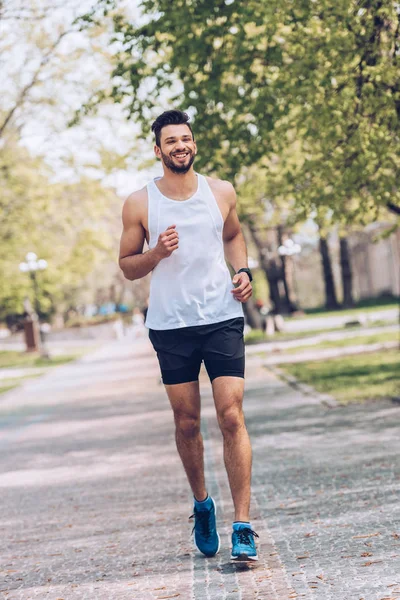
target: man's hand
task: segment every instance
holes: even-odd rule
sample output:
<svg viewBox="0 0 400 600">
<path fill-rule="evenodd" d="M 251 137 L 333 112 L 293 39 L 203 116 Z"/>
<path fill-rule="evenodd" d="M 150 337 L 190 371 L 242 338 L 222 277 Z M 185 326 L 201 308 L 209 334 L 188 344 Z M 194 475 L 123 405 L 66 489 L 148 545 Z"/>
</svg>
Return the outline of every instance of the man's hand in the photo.
<svg viewBox="0 0 400 600">
<path fill-rule="evenodd" d="M 164 232 L 159 235 L 158 242 L 155 248 L 156 253 L 162 258 L 169 257 L 179 246 L 179 238 L 178 234 L 176 230 L 176 225 L 171 225 Z"/>
<path fill-rule="evenodd" d="M 248 301 L 252 294 L 252 286 L 248 274 L 244 272 L 241 272 L 233 277 L 232 281 L 235 287 L 231 292 L 237 300 L 243 303 Z"/>
</svg>

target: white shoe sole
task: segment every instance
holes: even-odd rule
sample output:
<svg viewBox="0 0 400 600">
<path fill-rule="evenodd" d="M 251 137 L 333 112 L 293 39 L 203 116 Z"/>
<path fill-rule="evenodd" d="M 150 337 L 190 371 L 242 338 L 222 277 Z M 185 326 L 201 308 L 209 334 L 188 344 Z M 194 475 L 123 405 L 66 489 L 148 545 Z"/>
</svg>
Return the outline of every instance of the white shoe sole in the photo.
<svg viewBox="0 0 400 600">
<path fill-rule="evenodd" d="M 218 542 L 218 546 L 217 550 L 214 555 L 209 556 L 205 555 L 203 551 L 197 546 L 196 542 L 195 540 L 195 545 L 199 552 L 208 558 L 212 558 L 212 556 L 214 556 L 219 553 L 221 544 L 220 537 L 217 531 Z M 214 500 L 211 496 L 212 503 L 213 502 L 215 514 L 215 519 L 217 515 L 217 508 Z"/>
</svg>

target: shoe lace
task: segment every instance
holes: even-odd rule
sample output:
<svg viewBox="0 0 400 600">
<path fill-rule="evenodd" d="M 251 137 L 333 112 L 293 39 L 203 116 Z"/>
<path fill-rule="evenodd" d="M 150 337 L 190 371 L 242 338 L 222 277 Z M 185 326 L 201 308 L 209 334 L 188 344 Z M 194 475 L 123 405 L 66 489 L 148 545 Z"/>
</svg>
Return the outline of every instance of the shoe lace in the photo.
<svg viewBox="0 0 400 600">
<path fill-rule="evenodd" d="M 194 512 L 189 518 L 188 520 L 195 519 L 195 524 L 192 530 L 192 535 L 197 525 L 199 527 L 202 536 L 207 539 L 211 536 L 210 523 L 210 511 L 196 511 L 196 508 Z"/>
<path fill-rule="evenodd" d="M 252 542 L 254 537 L 255 537 L 259 538 L 258 534 L 250 528 L 244 528 L 242 529 L 236 530 L 236 532 L 238 536 L 238 540 L 240 544 L 249 545 L 251 545 L 251 541 Z"/>
</svg>

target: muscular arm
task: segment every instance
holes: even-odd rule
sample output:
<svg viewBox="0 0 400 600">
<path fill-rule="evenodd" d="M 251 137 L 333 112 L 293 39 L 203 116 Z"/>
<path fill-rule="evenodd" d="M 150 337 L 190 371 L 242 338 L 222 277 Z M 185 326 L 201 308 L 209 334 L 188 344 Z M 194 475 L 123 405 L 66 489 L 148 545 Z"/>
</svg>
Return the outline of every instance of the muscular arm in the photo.
<svg viewBox="0 0 400 600">
<path fill-rule="evenodd" d="M 167 231 L 160 234 L 157 245 L 143 254 L 143 249 L 145 238 L 145 230 L 143 226 L 143 208 L 145 199 L 142 190 L 133 194 L 125 201 L 122 213 L 123 229 L 120 244 L 119 265 L 124 274 L 125 278 L 132 280 L 143 278 L 155 268 L 162 259 L 168 257 L 178 246 L 178 237 L 173 224 Z"/>
<path fill-rule="evenodd" d="M 236 194 L 234 188 L 229 184 L 226 185 L 225 198 L 229 207 L 229 211 L 224 225 L 223 236 L 224 248 L 226 259 L 235 271 L 248 266 L 247 257 L 247 250 L 236 209 Z"/>
<path fill-rule="evenodd" d="M 248 266 L 246 243 L 242 232 L 236 209 L 236 194 L 234 188 L 229 184 L 224 182 L 225 185 L 224 196 L 229 211 L 224 224 L 223 237 L 225 256 L 235 271 Z M 238 301 L 245 303 L 252 296 L 252 286 L 248 274 L 243 272 L 239 274 L 235 274 L 232 281 L 236 287 L 231 292 Z"/>
</svg>

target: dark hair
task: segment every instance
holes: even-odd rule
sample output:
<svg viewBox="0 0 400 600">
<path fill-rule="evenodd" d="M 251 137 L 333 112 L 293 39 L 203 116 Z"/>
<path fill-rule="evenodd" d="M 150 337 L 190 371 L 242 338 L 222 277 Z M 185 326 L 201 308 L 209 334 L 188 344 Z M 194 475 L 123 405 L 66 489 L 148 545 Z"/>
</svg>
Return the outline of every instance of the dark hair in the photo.
<svg viewBox="0 0 400 600">
<path fill-rule="evenodd" d="M 193 130 L 189 122 L 190 117 L 187 113 L 177 110 L 168 110 L 159 115 L 153 123 L 151 127 L 152 132 L 154 132 L 156 145 L 160 148 L 160 142 L 161 132 L 162 128 L 168 125 L 176 125 L 183 124 L 187 125 L 191 132 L 194 138 Z"/>
</svg>

